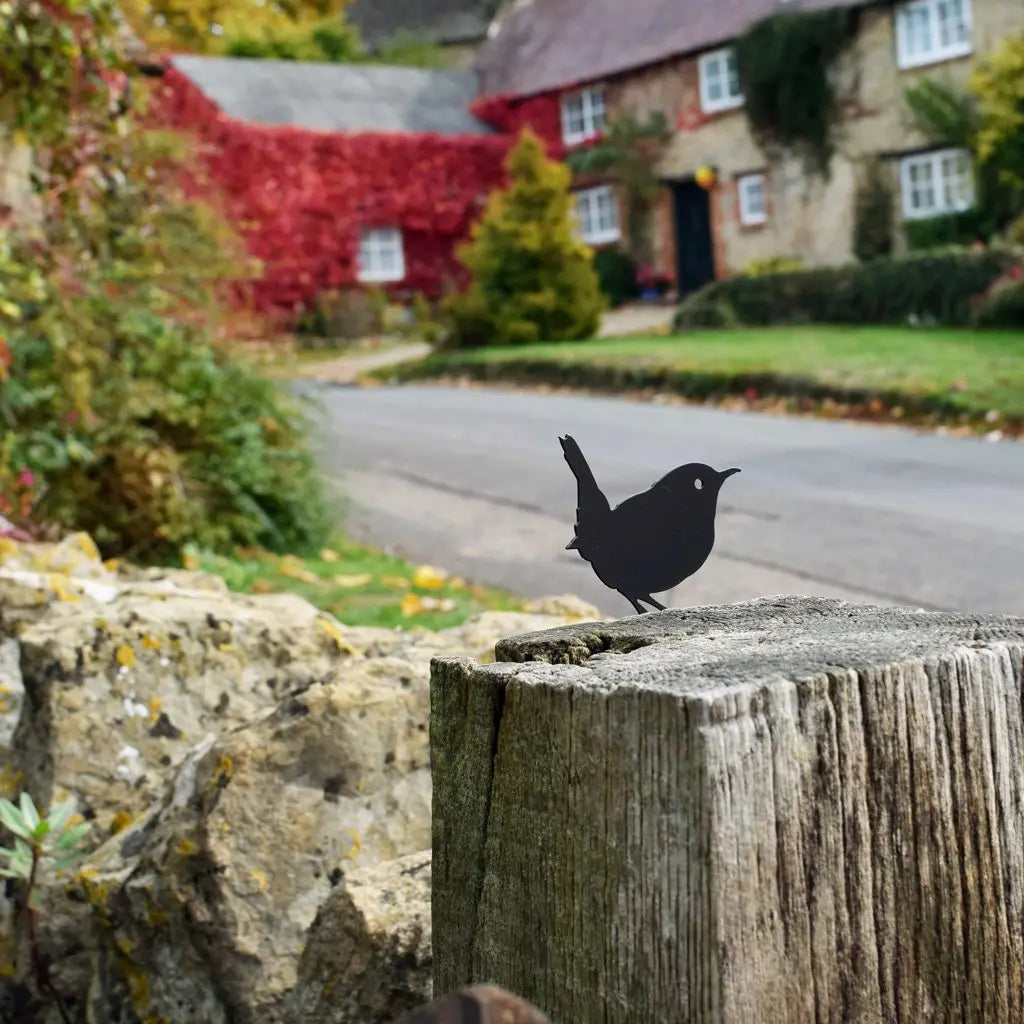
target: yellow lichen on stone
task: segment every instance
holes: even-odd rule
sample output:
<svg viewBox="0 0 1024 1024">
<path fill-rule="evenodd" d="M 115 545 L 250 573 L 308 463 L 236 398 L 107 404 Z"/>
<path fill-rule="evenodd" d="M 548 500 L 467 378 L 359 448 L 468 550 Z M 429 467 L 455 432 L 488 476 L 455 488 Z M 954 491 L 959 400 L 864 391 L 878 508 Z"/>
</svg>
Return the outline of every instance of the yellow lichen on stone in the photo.
<svg viewBox="0 0 1024 1024">
<path fill-rule="evenodd" d="M 83 532 L 73 535 L 69 540 L 72 545 L 77 546 L 82 553 L 91 561 L 96 562 L 100 562 L 101 558 L 100 553 L 94 541 L 90 535 Z"/>
<path fill-rule="evenodd" d="M 167 920 L 166 915 L 159 907 L 147 902 L 146 915 L 147 924 L 151 927 L 158 927 L 164 925 Z"/>
<path fill-rule="evenodd" d="M 188 839 L 182 839 L 178 841 L 177 850 L 183 856 L 191 856 L 197 853 L 198 847 L 194 842 Z"/>
<path fill-rule="evenodd" d="M 265 874 L 257 869 L 250 870 L 250 878 L 256 881 L 260 891 L 266 891 L 268 884 Z"/>
<path fill-rule="evenodd" d="M 10 799 L 18 795 L 22 787 L 23 777 L 22 772 L 7 764 L 0 765 L 0 796 Z"/>
<path fill-rule="evenodd" d="M 79 595 L 72 590 L 73 582 L 69 576 L 65 573 L 54 572 L 50 574 L 48 579 L 49 585 L 54 594 L 59 601 L 71 603 L 80 601 Z"/>
<path fill-rule="evenodd" d="M 162 709 L 162 701 L 158 696 L 154 696 L 149 700 L 150 716 L 150 721 L 154 722 L 157 720 Z"/>
<path fill-rule="evenodd" d="M 156 638 L 149 634 L 145 634 L 141 639 L 141 645 L 144 649 L 156 651 L 160 649 L 160 641 Z"/>
<path fill-rule="evenodd" d="M 225 754 L 220 757 L 212 779 L 215 785 L 219 785 L 224 784 L 231 779 L 233 772 L 233 762 L 229 755 Z"/>
<path fill-rule="evenodd" d="M 353 848 L 345 855 L 347 859 L 353 859 L 358 856 L 361 850 L 361 838 L 358 832 L 354 829 L 349 828 L 346 831 L 353 843 Z"/>
<path fill-rule="evenodd" d="M 347 654 L 356 654 L 355 649 L 345 641 L 337 624 L 324 616 L 318 616 L 317 621 L 320 627 L 334 642 L 340 652 Z"/>
<path fill-rule="evenodd" d="M 111 835 L 116 835 L 123 831 L 131 825 L 134 820 L 132 815 L 127 811 L 121 810 L 116 813 L 113 818 L 110 827 Z"/>
<path fill-rule="evenodd" d="M 132 648 L 126 644 L 121 644 L 117 649 L 115 655 L 116 660 L 121 667 L 129 668 L 133 667 L 136 662 L 135 654 Z"/>
</svg>

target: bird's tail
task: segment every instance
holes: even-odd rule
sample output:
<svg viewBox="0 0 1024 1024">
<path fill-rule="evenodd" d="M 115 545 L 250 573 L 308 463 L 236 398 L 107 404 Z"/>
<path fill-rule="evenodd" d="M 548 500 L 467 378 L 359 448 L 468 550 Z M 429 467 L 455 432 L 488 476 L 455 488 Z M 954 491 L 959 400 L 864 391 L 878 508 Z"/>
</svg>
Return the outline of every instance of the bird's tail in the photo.
<svg viewBox="0 0 1024 1024">
<path fill-rule="evenodd" d="M 577 482 L 577 531 L 585 516 L 607 511 L 611 508 L 606 497 L 600 489 L 592 472 L 577 442 L 570 435 L 559 438 L 565 459 Z M 577 537 L 567 546 L 568 550 L 576 546 Z"/>
</svg>

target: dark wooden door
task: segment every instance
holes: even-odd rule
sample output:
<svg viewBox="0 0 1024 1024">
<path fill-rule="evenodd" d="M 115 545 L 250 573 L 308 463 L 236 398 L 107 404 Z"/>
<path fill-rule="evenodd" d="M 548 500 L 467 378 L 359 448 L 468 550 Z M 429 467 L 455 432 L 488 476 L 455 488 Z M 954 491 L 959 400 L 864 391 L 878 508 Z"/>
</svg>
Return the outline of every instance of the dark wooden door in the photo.
<svg viewBox="0 0 1024 1024">
<path fill-rule="evenodd" d="M 711 229 L 709 193 L 692 180 L 671 183 L 673 200 L 678 292 L 680 298 L 698 289 L 715 278 L 715 273 Z"/>
</svg>

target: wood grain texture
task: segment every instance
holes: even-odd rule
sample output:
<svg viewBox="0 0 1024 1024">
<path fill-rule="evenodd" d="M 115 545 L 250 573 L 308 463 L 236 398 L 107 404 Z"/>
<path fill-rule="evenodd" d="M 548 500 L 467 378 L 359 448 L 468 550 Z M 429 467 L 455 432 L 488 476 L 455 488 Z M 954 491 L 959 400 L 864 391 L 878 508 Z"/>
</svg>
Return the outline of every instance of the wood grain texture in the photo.
<svg viewBox="0 0 1024 1024">
<path fill-rule="evenodd" d="M 431 729 L 434 780 L 433 927 L 435 992 L 486 979 L 530 999 L 557 1024 L 755 1024 L 926 1023 L 986 1024 L 1024 1020 L 1024 738 L 1021 697 L 1024 619 L 973 618 L 811 599 L 777 598 L 724 607 L 674 611 L 550 631 L 499 643 L 497 664 L 478 666 L 466 659 L 439 659 L 433 663 Z"/>
</svg>

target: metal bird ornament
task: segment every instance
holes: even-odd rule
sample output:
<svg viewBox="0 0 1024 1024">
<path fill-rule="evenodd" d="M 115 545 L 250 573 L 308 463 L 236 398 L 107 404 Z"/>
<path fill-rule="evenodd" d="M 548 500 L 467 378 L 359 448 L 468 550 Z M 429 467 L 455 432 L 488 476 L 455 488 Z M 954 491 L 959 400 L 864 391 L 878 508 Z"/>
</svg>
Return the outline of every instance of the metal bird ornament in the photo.
<svg viewBox="0 0 1024 1024">
<path fill-rule="evenodd" d="M 600 581 L 626 598 L 639 614 L 649 611 L 640 602 L 666 610 L 651 594 L 668 591 L 698 571 L 709 557 L 715 540 L 714 523 L 719 491 L 727 478 L 741 471 L 737 467 L 719 471 L 700 463 L 686 464 L 670 471 L 648 490 L 630 497 L 613 509 L 598 484 L 577 442 L 569 435 L 559 438 L 565 459 L 577 482 L 577 503 L 575 535 L 566 550 L 575 550 L 590 564 Z"/>
</svg>

